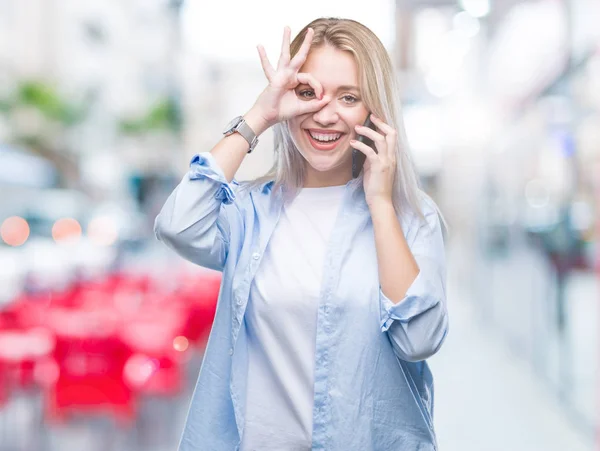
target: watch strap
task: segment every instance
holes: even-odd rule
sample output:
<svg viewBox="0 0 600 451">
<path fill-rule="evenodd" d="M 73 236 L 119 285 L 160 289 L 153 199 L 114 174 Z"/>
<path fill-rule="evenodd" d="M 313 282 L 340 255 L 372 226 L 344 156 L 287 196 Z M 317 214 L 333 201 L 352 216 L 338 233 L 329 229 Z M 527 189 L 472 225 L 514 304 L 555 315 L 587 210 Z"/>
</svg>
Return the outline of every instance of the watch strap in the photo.
<svg viewBox="0 0 600 451">
<path fill-rule="evenodd" d="M 248 153 L 251 153 L 254 148 L 255 148 L 258 141 L 257 137 L 255 133 L 252 129 L 246 122 L 246 121 L 242 119 L 235 129 L 238 133 L 242 135 L 250 145 Z"/>
</svg>

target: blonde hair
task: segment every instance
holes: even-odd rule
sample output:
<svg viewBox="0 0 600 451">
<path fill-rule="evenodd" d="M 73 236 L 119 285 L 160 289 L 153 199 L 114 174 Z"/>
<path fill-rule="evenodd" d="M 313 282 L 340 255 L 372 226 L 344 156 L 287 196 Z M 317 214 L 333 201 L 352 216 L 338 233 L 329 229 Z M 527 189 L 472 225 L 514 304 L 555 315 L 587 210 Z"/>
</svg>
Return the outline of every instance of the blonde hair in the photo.
<svg viewBox="0 0 600 451">
<path fill-rule="evenodd" d="M 396 129 L 398 133 L 396 150 L 397 158 L 397 168 L 394 184 L 394 207 L 398 213 L 408 208 L 423 219 L 423 213 L 421 205 L 423 193 L 408 149 L 404 127 L 399 108 L 400 104 L 399 93 L 392 62 L 384 46 L 378 38 L 369 28 L 354 20 L 337 18 L 319 18 L 306 25 L 291 42 L 290 51 L 291 58 L 298 52 L 309 28 L 315 30 L 310 49 L 328 45 L 352 54 L 358 67 L 361 97 L 368 110 Z M 274 125 L 275 162 L 272 168 L 263 176 L 253 181 L 252 185 L 263 183 L 267 181 L 275 181 L 274 188 L 283 187 L 295 193 L 303 186 L 304 170 L 303 158 L 293 143 L 287 121 Z"/>
</svg>

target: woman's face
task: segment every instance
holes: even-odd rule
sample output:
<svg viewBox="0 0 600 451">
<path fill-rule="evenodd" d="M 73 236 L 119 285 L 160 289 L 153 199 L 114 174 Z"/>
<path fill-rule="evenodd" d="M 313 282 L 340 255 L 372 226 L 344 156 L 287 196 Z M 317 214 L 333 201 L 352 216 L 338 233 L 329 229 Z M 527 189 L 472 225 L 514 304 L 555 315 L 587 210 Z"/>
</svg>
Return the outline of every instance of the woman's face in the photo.
<svg viewBox="0 0 600 451">
<path fill-rule="evenodd" d="M 311 50 L 300 72 L 310 73 L 321 83 L 325 94 L 329 95 L 331 99 L 324 107 L 316 112 L 296 116 L 288 122 L 292 139 L 305 161 L 305 186 L 324 186 L 344 184 L 351 179 L 352 153 L 349 141 L 356 138 L 355 125 L 363 123 L 368 115 L 368 111 L 361 99 L 358 82 L 358 73 L 354 57 L 348 52 L 327 45 Z M 296 89 L 296 93 L 300 99 L 310 100 L 315 98 L 315 92 L 309 85 L 301 84 Z"/>
</svg>

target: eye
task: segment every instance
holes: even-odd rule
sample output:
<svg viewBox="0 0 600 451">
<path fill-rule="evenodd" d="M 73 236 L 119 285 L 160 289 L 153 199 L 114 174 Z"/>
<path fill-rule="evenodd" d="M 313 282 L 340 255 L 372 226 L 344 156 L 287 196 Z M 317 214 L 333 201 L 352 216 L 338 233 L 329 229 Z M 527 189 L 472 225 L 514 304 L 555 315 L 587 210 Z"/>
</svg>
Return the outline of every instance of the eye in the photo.
<svg viewBox="0 0 600 451">
<path fill-rule="evenodd" d="M 346 95 L 341 98 L 347 103 L 350 104 L 356 103 L 358 100 L 357 98 L 351 95 Z"/>
<path fill-rule="evenodd" d="M 298 93 L 299 97 L 307 99 L 312 99 L 315 94 L 314 91 L 309 89 L 306 89 L 299 92 Z"/>
</svg>

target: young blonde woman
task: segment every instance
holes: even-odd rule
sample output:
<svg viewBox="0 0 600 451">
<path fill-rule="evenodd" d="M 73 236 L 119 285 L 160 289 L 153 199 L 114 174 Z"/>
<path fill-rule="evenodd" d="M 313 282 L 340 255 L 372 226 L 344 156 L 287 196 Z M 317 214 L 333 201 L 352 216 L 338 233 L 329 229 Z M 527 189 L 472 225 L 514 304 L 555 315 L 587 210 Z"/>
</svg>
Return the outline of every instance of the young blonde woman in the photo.
<svg viewBox="0 0 600 451">
<path fill-rule="evenodd" d="M 170 196 L 156 220 L 156 237 L 189 261 L 224 272 L 217 311 L 180 444 L 179 451 L 287 451 L 314 450 L 341 451 L 436 450 L 433 423 L 433 382 L 426 360 L 440 348 L 449 327 L 445 296 L 445 258 L 442 230 L 436 205 L 420 190 L 403 136 L 392 63 L 382 43 L 367 27 L 353 20 L 320 18 L 303 28 L 290 45 L 290 30 L 286 26 L 278 66 L 272 67 L 261 45 L 258 50 L 268 85 L 247 113 L 228 124 L 224 137 L 212 150 L 195 156 L 185 177 Z M 256 144 L 258 136 L 271 126 L 275 133 L 275 165 L 265 177 L 238 185 L 232 180 L 242 161 Z M 362 174 L 352 179 L 352 148 L 367 155 Z M 355 140 L 360 134 L 373 140 L 376 150 Z M 370 114 L 376 130 L 360 126 Z"/>
</svg>

